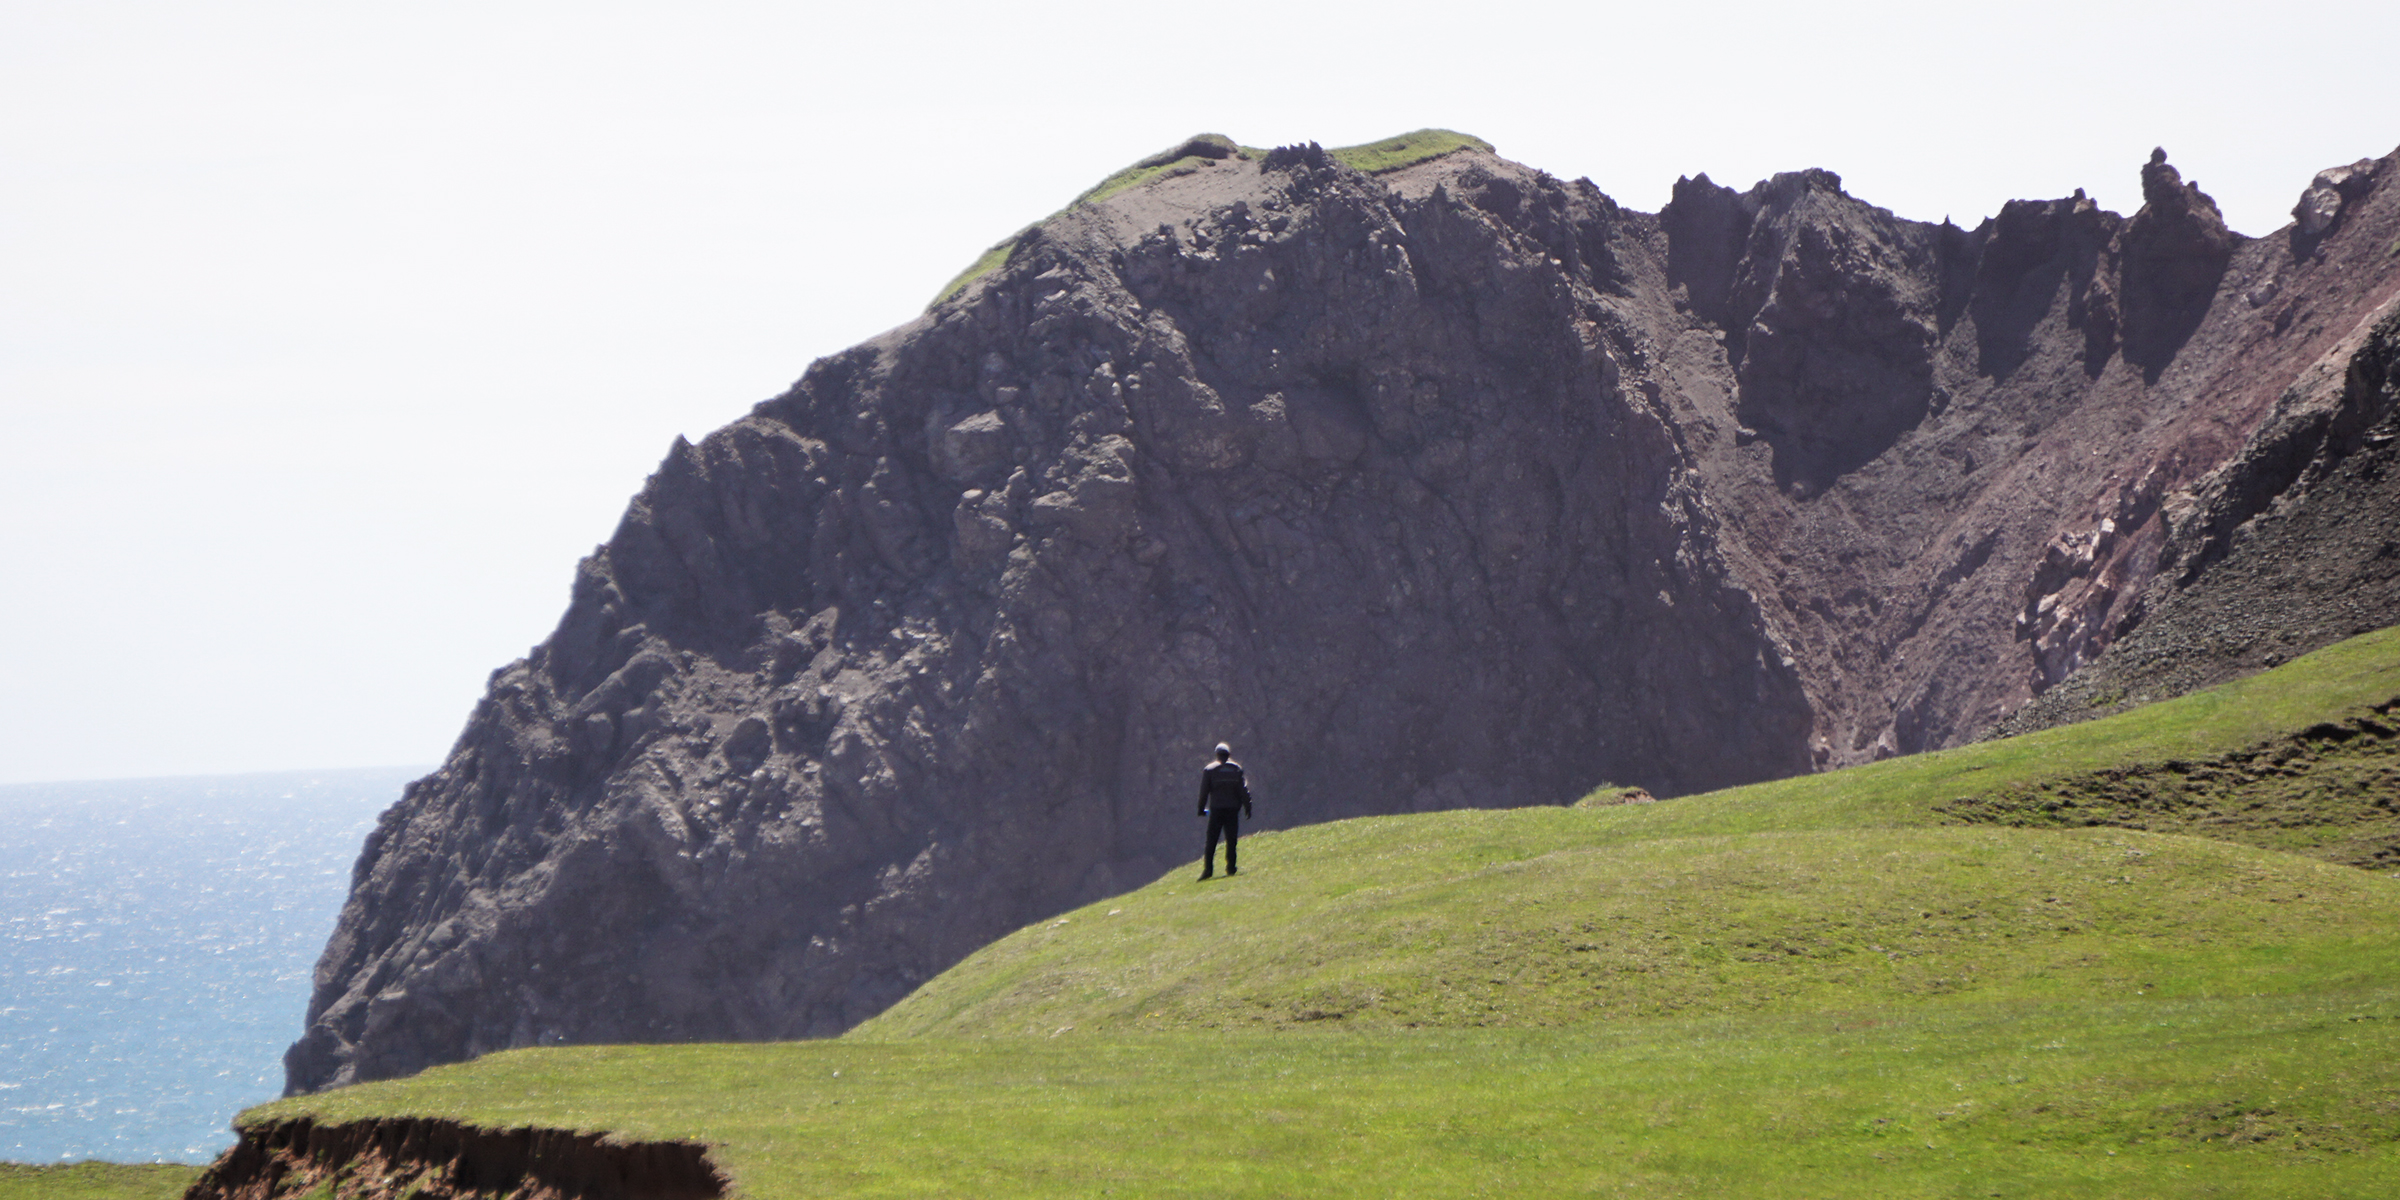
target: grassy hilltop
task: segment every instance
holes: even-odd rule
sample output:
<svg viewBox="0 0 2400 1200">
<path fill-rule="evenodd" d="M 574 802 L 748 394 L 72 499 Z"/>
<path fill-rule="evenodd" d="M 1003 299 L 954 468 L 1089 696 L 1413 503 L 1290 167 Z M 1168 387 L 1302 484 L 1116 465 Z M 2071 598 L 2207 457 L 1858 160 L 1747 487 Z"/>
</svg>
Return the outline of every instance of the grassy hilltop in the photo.
<svg viewBox="0 0 2400 1200">
<path fill-rule="evenodd" d="M 1186 871 L 1003 938 L 844 1039 L 816 1043 L 532 1049 L 250 1110 L 243 1122 L 406 1114 L 704 1140 L 745 1196 L 1081 1195 L 2318 1196 L 2400 1192 L 2400 877 L 2343 864 L 2381 861 L 2400 784 L 2391 709 L 2400 692 L 2400 631 L 2383 631 L 2209 693 L 2018 739 L 1663 803 L 1377 817 L 1252 837 L 1243 876 L 1195 885 Z"/>
<path fill-rule="evenodd" d="M 994 244 L 942 287 L 929 308 L 960 294 L 972 281 L 1006 264 L 1024 234 L 1053 218 L 1088 204 L 1094 204 L 1153 179 L 1191 173 L 1217 161 L 1230 158 L 1257 159 L 1267 154 L 1263 148 L 1242 146 L 1222 134 L 1203 133 L 1118 170 L 1073 199 L 1058 212 Z M 1492 145 L 1474 136 L 1443 129 L 1423 129 L 1360 145 L 1328 150 L 1333 158 L 1355 169 L 1374 174 L 1392 171 L 1466 148 L 1492 152 Z"/>
<path fill-rule="evenodd" d="M 2034 998 L 2083 995 L 2121 974 L 2126 955 L 2169 955 L 2185 994 L 2280 986 L 2289 953 L 2317 954 L 2398 986 L 2394 879 L 2220 841 L 2158 836 L 2125 825 L 2204 830 L 2237 844 L 2354 856 L 2362 831 L 2389 834 L 2400 789 L 2400 759 L 2390 739 L 2347 730 L 2400 696 L 2400 630 L 2387 630 L 2324 650 L 2282 670 L 2086 725 L 1661 803 L 1457 812 L 1353 820 L 1277 834 L 1254 849 L 1270 865 L 1236 886 L 1175 878 L 1011 935 L 933 981 L 853 1036 L 1048 1034 L 1064 1023 L 1087 1030 L 1277 1027 L 1331 1020 L 1385 1027 L 1569 1024 L 1622 1017 L 1886 1003 L 1942 993 Z M 2110 799 L 2147 773 L 2182 781 L 2181 804 L 2129 808 Z M 2294 812 L 2292 791 L 2316 801 Z"/>
</svg>

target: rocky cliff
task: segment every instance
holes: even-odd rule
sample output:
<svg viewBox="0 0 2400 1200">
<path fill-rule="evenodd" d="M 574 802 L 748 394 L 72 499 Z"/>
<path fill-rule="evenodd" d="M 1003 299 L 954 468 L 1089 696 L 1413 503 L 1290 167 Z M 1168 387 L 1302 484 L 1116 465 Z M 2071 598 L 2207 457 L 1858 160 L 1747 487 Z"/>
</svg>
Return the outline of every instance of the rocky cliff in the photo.
<svg viewBox="0 0 2400 1200">
<path fill-rule="evenodd" d="M 2245 675 L 2369 630 L 2400 623 L 2400 299 L 2375 311 L 2295 382 L 2238 454 L 2172 503 L 2157 567 L 2134 604 L 2134 628 L 2096 659 L 1995 726 L 1988 735 L 2003 736 L 2099 716 Z"/>
<path fill-rule="evenodd" d="M 561 1042 L 788 1037 L 838 1033 L 1007 929 L 1146 880 L 1195 857 L 1194 775 L 1209 744 L 1229 739 L 1248 765 L 1268 827 L 1371 813 L 1571 801 L 1604 780 L 1668 795 L 1957 743 L 2012 712 L 2138 626 L 2177 513 L 2248 446 L 2288 391 L 2400 288 L 2393 158 L 2320 175 L 2291 230 L 2246 240 L 2160 154 L 2142 169 L 2145 206 L 2127 219 L 2078 197 L 2014 203 L 1975 230 L 1901 220 L 1808 170 L 1737 191 L 1692 178 L 1656 216 L 1471 147 L 1373 176 L 1314 146 L 1199 156 L 1022 234 L 1004 263 L 897 330 L 812 366 L 798 385 L 694 446 L 679 442 L 579 577 L 557 632 L 495 678 L 454 750 L 373 831 L 287 1068 L 293 1091 L 393 1075 L 503 1047 Z"/>
</svg>

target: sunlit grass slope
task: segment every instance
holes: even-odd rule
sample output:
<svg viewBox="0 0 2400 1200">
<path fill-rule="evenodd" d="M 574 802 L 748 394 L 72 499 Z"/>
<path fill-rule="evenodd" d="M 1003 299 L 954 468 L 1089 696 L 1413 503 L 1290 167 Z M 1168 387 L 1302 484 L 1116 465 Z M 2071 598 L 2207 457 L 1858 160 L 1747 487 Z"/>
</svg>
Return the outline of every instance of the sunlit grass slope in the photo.
<svg viewBox="0 0 2400 1200">
<path fill-rule="evenodd" d="M 2400 696 L 2400 626 L 2346 640 L 2259 675 L 2099 720 L 1839 771 L 1796 777 L 1654 804 L 1608 807 L 1600 818 L 1611 837 L 1624 838 L 1866 827 L 1931 826 L 1951 821 L 1944 811 L 1961 798 L 2144 764 L 2208 759 L 2294 736 L 2316 725 L 2356 718 Z"/>
<path fill-rule="evenodd" d="M 1803 1011 L 1905 1004 L 1943 997 L 2071 1003 L 2102 996 L 2260 994 L 2400 981 L 2400 880 L 2249 847 L 2115 830 L 1848 830 L 1589 844 L 1574 811 L 1463 813 L 1346 822 L 1257 839 L 1244 856 L 1254 866 L 1228 884 L 1165 882 L 1018 933 L 973 956 L 858 1031 L 861 1037 L 1031 1035 L 1339 1023 L 1388 1030 L 1443 1026 L 1569 1025 L 1675 1014 Z"/>
<path fill-rule="evenodd" d="M 2395 1195 L 2400 1133 L 2400 989 L 2298 995 L 1866 1008 L 1768 1017 L 1646 1020 L 1563 1030 L 1439 1030 L 1406 1035 L 1224 1033 L 964 1040 L 938 1039 L 519 1051 L 251 1111 L 245 1121 L 304 1114 L 336 1120 L 397 1113 L 446 1117 L 491 1127 L 556 1126 L 705 1141 L 744 1197 L 1414 1197 L 1616 1195 L 1655 1197 L 2310 1197 Z"/>
<path fill-rule="evenodd" d="M 2247 845 L 2123 829 L 1942 825 L 1944 806 L 1985 789 L 2253 747 L 2400 695 L 2400 641 L 2388 632 L 2328 649 L 2265 677 L 2083 726 L 1843 773 L 1647 805 L 1456 812 L 1344 822 L 1245 838 L 1244 874 L 1196 885 L 1186 872 L 1004 938 L 840 1041 L 758 1046 L 617 1047 L 524 1051 L 252 1110 L 243 1120 L 407 1114 L 705 1140 L 745 1196 L 1079 1195 L 2296 1196 L 2400 1195 L 2400 877 Z"/>
<path fill-rule="evenodd" d="M 979 952 L 861 1029 L 863 1036 L 1044 1034 L 1066 1026 L 1158 1029 L 1341 1022 L 1387 1027 L 1573 1023 L 1669 1013 L 1758 1011 L 1972 993 L 1992 998 L 2079 995 L 2135 986 L 2184 994 L 2253 989 L 2243 975 L 2281 976 L 2287 954 L 2323 954 L 2400 982 L 2400 885 L 2364 872 L 2218 842 L 2109 829 L 2034 831 L 1949 825 L 1940 808 L 1965 794 L 2159 761 L 2211 757 L 2365 711 L 2400 694 L 2400 631 L 2384 631 L 2331 647 L 2262 676 L 2096 722 L 1855 769 L 1654 804 L 1445 813 L 1341 822 L 1247 839 L 1248 875 L 1199 885 L 1178 876 L 1023 930 Z M 2326 986 L 2335 976 L 2307 973 L 2305 987 Z"/>
</svg>

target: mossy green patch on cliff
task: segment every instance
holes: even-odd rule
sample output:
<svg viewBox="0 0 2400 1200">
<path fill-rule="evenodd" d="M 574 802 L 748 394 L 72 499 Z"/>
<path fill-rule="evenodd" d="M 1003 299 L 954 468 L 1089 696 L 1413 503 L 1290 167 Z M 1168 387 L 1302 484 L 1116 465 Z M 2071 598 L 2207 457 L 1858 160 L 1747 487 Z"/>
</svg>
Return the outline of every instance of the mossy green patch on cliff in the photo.
<svg viewBox="0 0 2400 1200">
<path fill-rule="evenodd" d="M 96 1162 L 36 1165 L 0 1161 L 0 1200 L 170 1200 L 181 1195 L 197 1179 L 203 1168 L 182 1164 L 131 1164 Z"/>
<path fill-rule="evenodd" d="M 974 280 L 1005 265 L 1013 251 L 1020 233 L 989 248 L 975 261 L 945 285 L 932 304 L 937 305 L 955 296 Z"/>
<path fill-rule="evenodd" d="M 1334 149 L 1328 152 L 1336 159 L 1355 169 L 1372 174 L 1396 170 L 1461 150 L 1476 150 L 1488 153 L 1494 152 L 1494 146 L 1482 139 L 1447 129 L 1427 128 L 1361 145 Z"/>
<path fill-rule="evenodd" d="M 1211 162 L 1236 157 L 1248 157 L 1249 153 L 1222 134 L 1202 133 L 1186 139 L 1172 147 L 1142 159 L 1107 176 L 1048 217 L 1010 235 L 984 252 L 976 261 L 945 285 L 928 307 L 936 306 L 959 294 L 972 281 L 1004 266 L 1023 236 L 1033 228 L 1084 205 L 1096 203 L 1153 179 L 1189 173 Z"/>
<path fill-rule="evenodd" d="M 1005 265 L 1026 232 L 1074 209 L 1103 201 L 1126 190 L 1159 179 L 1191 173 L 1215 162 L 1233 158 L 1258 158 L 1266 152 L 1261 148 L 1241 146 L 1223 134 L 1205 133 L 1194 136 L 1108 175 L 1056 212 L 996 243 L 943 287 L 928 307 L 936 306 L 958 295 L 974 280 Z M 1370 174 L 1391 171 L 1464 149 L 1492 151 L 1491 144 L 1473 136 L 1442 129 L 1424 129 L 1370 143 L 1327 151 L 1340 162 Z"/>
<path fill-rule="evenodd" d="M 1075 198 L 1063 211 L 1098 202 L 1156 178 L 1186 173 L 1209 162 L 1244 156 L 1243 150 L 1223 134 L 1199 134 L 1173 147 L 1147 157 L 1110 175 Z"/>
</svg>

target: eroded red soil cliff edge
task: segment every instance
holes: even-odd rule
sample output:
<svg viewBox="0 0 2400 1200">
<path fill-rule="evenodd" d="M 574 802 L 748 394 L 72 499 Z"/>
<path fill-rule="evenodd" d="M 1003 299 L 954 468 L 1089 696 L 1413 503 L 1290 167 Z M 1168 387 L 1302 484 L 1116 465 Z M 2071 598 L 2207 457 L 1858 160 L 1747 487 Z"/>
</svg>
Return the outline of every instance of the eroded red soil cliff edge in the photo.
<svg viewBox="0 0 2400 1200">
<path fill-rule="evenodd" d="M 305 1195 L 324 1200 L 714 1200 L 726 1194 L 728 1181 L 710 1160 L 705 1147 L 694 1143 L 623 1141 L 602 1135 L 543 1128 L 483 1129 L 443 1119 L 396 1117 L 327 1124 L 305 1119 L 264 1123 L 243 1129 L 239 1140 L 186 1192 L 186 1200 L 272 1200 Z"/>
</svg>

